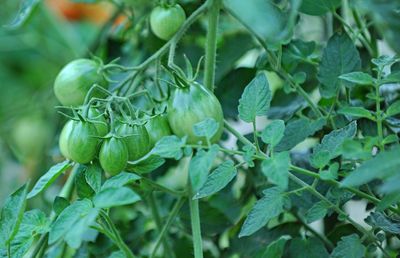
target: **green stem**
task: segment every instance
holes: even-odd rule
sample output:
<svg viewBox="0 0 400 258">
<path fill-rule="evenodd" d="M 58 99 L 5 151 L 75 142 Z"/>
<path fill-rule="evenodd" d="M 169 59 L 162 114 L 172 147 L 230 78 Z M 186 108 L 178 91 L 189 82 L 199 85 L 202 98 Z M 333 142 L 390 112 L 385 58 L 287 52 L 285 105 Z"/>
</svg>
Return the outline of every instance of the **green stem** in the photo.
<svg viewBox="0 0 400 258">
<path fill-rule="evenodd" d="M 175 204 L 164 226 L 161 231 L 151 255 L 150 258 L 154 258 L 161 243 L 164 237 L 168 231 L 172 223 L 178 214 L 181 208 L 185 201 L 185 198 L 182 197 L 181 196 Z"/>
<path fill-rule="evenodd" d="M 187 193 L 184 191 L 178 191 L 168 188 L 157 183 L 147 178 L 143 177 L 142 176 L 141 180 L 147 183 L 155 189 L 160 191 L 164 192 L 177 196 L 183 196 Z"/>
<path fill-rule="evenodd" d="M 70 201 L 72 195 L 74 184 L 74 179 L 80 165 L 79 164 L 75 164 L 66 182 L 61 190 L 59 194 L 60 197 L 63 197 Z M 30 257 L 31 258 L 37 257 L 36 256 L 40 257 L 42 256 L 38 256 L 43 246 L 47 245 L 47 243 L 48 233 L 42 235 L 38 241 Z M 52 223 L 56 220 L 57 216 L 55 212 L 51 212 L 50 219 L 51 223 Z"/>
<path fill-rule="evenodd" d="M 205 51 L 205 66 L 204 83 L 205 87 L 212 91 L 214 90 L 215 78 L 215 63 L 216 59 L 217 41 L 218 23 L 221 1 L 222 0 L 209 0 L 209 11 L 208 22 L 207 41 Z"/>
<path fill-rule="evenodd" d="M 380 102 L 380 95 L 379 88 L 380 84 L 379 82 L 381 79 L 381 73 L 382 73 L 381 69 L 379 69 L 377 79 L 378 83 L 377 81 L 374 86 L 375 86 L 376 108 L 376 118 L 378 137 L 378 143 L 380 151 L 384 151 L 383 138 L 383 133 L 382 118 L 382 114 Z"/>
<path fill-rule="evenodd" d="M 132 252 L 128 246 L 126 245 L 117 229 L 108 215 L 104 210 L 101 210 L 100 212 L 100 216 L 104 219 L 108 226 L 111 230 L 114 236 L 115 243 L 119 248 L 125 255 L 128 258 L 134 258 L 136 257 Z"/>
<path fill-rule="evenodd" d="M 178 41 L 183 36 L 186 31 L 203 13 L 207 9 L 207 2 L 203 4 L 190 15 L 182 25 L 178 32 L 166 43 L 157 51 L 134 69 L 135 71 L 130 74 L 119 84 L 115 88 L 118 92 L 127 82 L 131 81 L 131 79 L 135 78 L 137 73 L 146 68 L 154 61 L 167 52 L 169 48 L 172 43 Z M 129 92 L 129 89 L 126 89 L 125 92 Z"/>
<path fill-rule="evenodd" d="M 253 124 L 253 135 L 254 141 L 256 148 L 258 154 L 260 152 L 260 148 L 257 134 L 256 121 L 255 119 L 252 124 Z"/>
<path fill-rule="evenodd" d="M 203 249 L 202 242 L 201 229 L 199 211 L 199 204 L 198 199 L 194 200 L 192 198 L 192 194 L 190 194 L 189 197 L 190 212 L 191 220 L 192 235 L 193 239 L 194 254 L 194 258 L 203 258 Z M 190 193 L 192 193 L 191 189 L 190 182 L 188 184 L 190 189 Z"/>
<path fill-rule="evenodd" d="M 160 234 L 162 230 L 162 223 L 160 215 L 158 209 L 157 201 L 154 195 L 154 192 L 151 192 L 149 195 L 148 199 L 148 203 L 150 207 L 151 211 L 157 227 L 158 233 Z M 168 235 L 165 235 L 165 237 L 162 242 L 166 255 L 164 255 L 168 258 L 172 258 L 175 257 L 175 256 L 170 246 L 169 241 Z"/>
</svg>

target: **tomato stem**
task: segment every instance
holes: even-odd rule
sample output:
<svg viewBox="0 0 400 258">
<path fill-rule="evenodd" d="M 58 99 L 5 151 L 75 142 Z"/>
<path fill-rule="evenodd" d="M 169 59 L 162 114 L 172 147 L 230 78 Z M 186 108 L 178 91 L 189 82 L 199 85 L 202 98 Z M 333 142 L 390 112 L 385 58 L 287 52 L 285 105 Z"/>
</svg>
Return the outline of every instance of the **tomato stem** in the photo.
<svg viewBox="0 0 400 258">
<path fill-rule="evenodd" d="M 218 22 L 221 3 L 221 0 L 209 0 L 209 7 L 208 24 L 207 41 L 205 51 L 205 66 L 204 83 L 205 87 L 212 91 L 214 90 L 215 76 L 215 66 L 216 58 L 217 42 Z"/>
<path fill-rule="evenodd" d="M 203 253 L 202 240 L 200 222 L 199 208 L 199 204 L 198 199 L 193 200 L 192 197 L 193 196 L 192 191 L 190 191 L 189 200 L 190 212 L 191 220 L 192 234 L 193 240 L 194 254 L 194 258 L 203 258 Z M 190 183 L 191 185 L 190 180 L 189 180 L 188 184 L 190 189 Z"/>
</svg>

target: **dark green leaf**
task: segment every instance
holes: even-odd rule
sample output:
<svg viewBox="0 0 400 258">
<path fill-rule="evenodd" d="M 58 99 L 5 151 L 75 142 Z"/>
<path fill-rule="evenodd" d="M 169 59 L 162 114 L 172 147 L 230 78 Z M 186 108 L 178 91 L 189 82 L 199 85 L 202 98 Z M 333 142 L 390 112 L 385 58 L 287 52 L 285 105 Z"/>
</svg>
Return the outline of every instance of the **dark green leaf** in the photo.
<svg viewBox="0 0 400 258">
<path fill-rule="evenodd" d="M 390 105 L 386 111 L 386 115 L 390 117 L 390 116 L 394 116 L 400 114 L 400 100 L 399 100 L 395 102 Z"/>
<path fill-rule="evenodd" d="M 246 87 L 239 101 L 239 105 L 238 109 L 239 113 L 239 116 L 243 121 L 251 123 L 251 122 L 255 121 L 256 116 L 266 115 L 268 110 L 270 106 L 270 102 L 272 97 L 271 92 L 269 88 L 268 81 L 265 73 L 259 73 Z"/>
<path fill-rule="evenodd" d="M 70 168 L 71 164 L 67 160 L 65 161 L 57 164 L 52 167 L 42 176 L 40 178 L 28 195 L 28 199 L 34 197 L 41 192 L 51 185 L 61 174 L 69 168 Z"/>
<path fill-rule="evenodd" d="M 331 258 L 361 258 L 365 257 L 365 253 L 366 249 L 362 244 L 361 240 L 357 234 L 353 234 L 348 236 L 342 237 L 333 251 L 330 257 Z"/>
<path fill-rule="evenodd" d="M 323 243 L 319 240 L 315 238 L 311 238 L 305 239 L 296 238 L 292 240 L 291 241 L 289 249 L 290 257 L 291 258 L 327 258 L 330 256 L 329 255 Z"/>
<path fill-rule="evenodd" d="M 134 203 L 140 200 L 141 199 L 139 195 L 129 188 L 125 187 L 117 187 L 119 188 L 112 187 L 114 188 L 109 188 L 103 189 L 97 194 L 94 196 L 93 201 L 95 207 L 100 208 L 108 208 L 116 206 L 120 206 Z"/>
<path fill-rule="evenodd" d="M 100 191 L 101 184 L 102 178 L 102 170 L 100 166 L 96 164 L 94 164 L 88 166 L 85 172 L 85 179 L 88 184 L 96 193 Z"/>
<path fill-rule="evenodd" d="M 319 220 L 325 217 L 328 211 L 329 206 L 326 202 L 320 201 L 316 203 L 307 211 L 306 216 L 306 221 L 307 223 L 311 223 L 315 221 Z"/>
<path fill-rule="evenodd" d="M 341 0 L 303 0 L 300 9 L 300 11 L 307 14 L 312 15 L 318 16 L 326 14 L 328 12 L 335 11 L 335 9 L 341 5 Z"/>
<path fill-rule="evenodd" d="M 86 172 L 86 167 L 82 166 L 80 166 L 80 167 L 76 172 L 76 174 L 74 178 L 75 182 L 76 191 L 79 198 L 91 198 L 95 192 L 94 191 L 88 183 L 87 183 L 85 174 Z"/>
<path fill-rule="evenodd" d="M 263 253 L 256 257 L 257 258 L 267 258 L 265 257 L 281 258 L 283 255 L 285 246 L 287 241 L 291 239 L 291 236 L 287 235 L 283 235 L 276 240 L 272 242 L 268 245 Z"/>
<path fill-rule="evenodd" d="M 273 218 L 277 216 L 283 212 L 284 198 L 282 194 L 282 190 L 278 187 L 273 187 L 263 191 L 264 197 L 257 201 L 251 210 L 244 223 L 242 226 L 239 237 L 248 236 L 254 233 L 263 227 Z"/>
<path fill-rule="evenodd" d="M 345 127 L 331 132 L 323 137 L 321 143 L 314 147 L 313 153 L 310 158 L 312 162 L 318 154 L 322 152 L 329 152 L 329 158 L 332 159 L 340 155 L 341 153 L 341 147 L 343 143 L 346 139 L 353 138 L 357 131 L 357 123 L 354 121 Z M 318 164 L 313 164 L 317 167 L 318 167 Z"/>
<path fill-rule="evenodd" d="M 377 228 L 389 233 L 396 234 L 400 234 L 400 223 L 399 221 L 395 221 L 387 217 L 383 214 L 379 212 L 373 212 L 367 217 L 366 222 L 374 228 Z"/>
<path fill-rule="evenodd" d="M 71 247 L 75 249 L 79 248 L 82 242 L 85 238 L 85 233 L 89 232 L 94 230 L 89 227 L 94 224 L 99 212 L 99 209 L 92 208 L 87 214 L 86 214 L 73 224 L 64 237 L 65 242 Z"/>
<path fill-rule="evenodd" d="M 219 165 L 207 178 L 206 182 L 204 184 L 196 194 L 193 199 L 197 199 L 209 196 L 219 191 L 225 187 L 236 175 L 237 171 L 232 161 L 228 160 Z"/>
<path fill-rule="evenodd" d="M 276 151 L 284 151 L 289 150 L 296 146 L 299 143 L 306 139 L 307 137 L 312 135 L 319 130 L 325 125 L 326 121 L 325 119 L 314 120 L 310 120 L 305 118 L 299 118 L 301 119 L 290 121 L 286 126 L 283 138 L 279 143 L 274 149 Z"/>
<path fill-rule="evenodd" d="M 288 186 L 288 175 L 290 163 L 290 157 L 289 152 L 282 152 L 274 154 L 271 158 L 262 161 L 262 170 L 263 174 L 267 177 L 270 182 L 275 184 L 282 188 L 282 189 L 286 189 Z"/>
<path fill-rule="evenodd" d="M 65 198 L 64 197 L 56 196 L 56 197 L 53 203 L 53 211 L 58 215 L 66 208 L 70 205 L 69 201 Z"/>
<path fill-rule="evenodd" d="M 346 33 L 339 34 L 337 33 L 330 38 L 326 47 L 324 50 L 318 75 L 318 78 L 321 83 L 320 90 L 322 97 L 327 98 L 331 98 L 336 96 L 342 82 L 339 78 L 340 75 L 360 70 L 361 62 L 359 54 L 353 42 Z"/>
</svg>

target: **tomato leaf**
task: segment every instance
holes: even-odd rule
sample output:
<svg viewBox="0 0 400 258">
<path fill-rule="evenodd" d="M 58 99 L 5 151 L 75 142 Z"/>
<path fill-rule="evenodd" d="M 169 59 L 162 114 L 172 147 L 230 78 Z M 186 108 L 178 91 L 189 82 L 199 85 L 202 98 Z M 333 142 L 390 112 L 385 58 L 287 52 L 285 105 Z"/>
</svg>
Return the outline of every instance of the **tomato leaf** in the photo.
<svg viewBox="0 0 400 258">
<path fill-rule="evenodd" d="M 135 203 L 141 199 L 138 194 L 134 192 L 134 191 L 127 187 L 114 187 L 110 188 L 102 189 L 99 193 L 94 196 L 93 200 L 95 207 L 100 208 L 107 208 Z"/>
<path fill-rule="evenodd" d="M 140 179 L 141 177 L 133 173 L 122 172 L 112 177 L 105 181 L 103 185 L 101 186 L 101 190 L 104 190 L 108 188 L 116 188 L 124 186 Z"/>
<path fill-rule="evenodd" d="M 37 182 L 33 188 L 29 193 L 27 197 L 29 199 L 34 197 L 40 193 L 48 187 L 65 171 L 71 167 L 71 166 L 70 162 L 66 160 L 53 166 L 42 176 L 40 178 Z"/>
<path fill-rule="evenodd" d="M 264 197 L 257 201 L 251 210 L 244 223 L 242 227 L 240 232 L 239 237 L 248 236 L 254 233 L 260 229 L 264 226 L 273 218 L 277 216 L 283 212 L 284 198 L 282 194 L 282 190 L 278 187 L 273 187 L 263 191 Z"/>
<path fill-rule="evenodd" d="M 338 113 L 341 114 L 354 117 L 363 117 L 372 120 L 374 120 L 374 118 L 370 111 L 362 107 L 343 107 L 338 110 Z"/>
<path fill-rule="evenodd" d="M 267 144 L 269 144 L 273 147 L 280 142 L 283 137 L 285 129 L 285 125 L 283 120 L 275 120 L 268 124 L 262 132 L 261 137 L 263 142 Z"/>
<path fill-rule="evenodd" d="M 186 137 L 185 137 L 181 139 L 178 137 L 174 135 L 170 136 L 166 136 L 159 140 L 151 152 L 154 154 L 164 158 L 173 158 L 177 160 L 179 160 L 183 155 L 182 149 L 185 145 L 186 141 Z"/>
<path fill-rule="evenodd" d="M 26 22 L 33 12 L 38 4 L 42 1 L 39 0 L 22 0 L 20 7 L 16 16 L 15 17 L 9 24 L 5 25 L 6 28 L 11 29 L 16 29 L 20 27 Z"/>
<path fill-rule="evenodd" d="M 192 199 L 197 199 L 206 197 L 218 192 L 226 186 L 230 182 L 236 177 L 237 171 L 232 161 L 228 160 L 219 165 L 207 178 L 206 182 L 204 184 L 200 189 L 195 195 Z"/>
<path fill-rule="evenodd" d="M 341 237 L 341 239 L 333 251 L 330 257 L 331 258 L 360 258 L 365 257 L 366 247 L 362 245 L 362 243 L 358 235 L 356 234 L 352 234 L 352 235 Z"/>
<path fill-rule="evenodd" d="M 390 117 L 390 116 L 394 116 L 400 114 L 400 100 L 396 101 L 389 106 L 386 111 L 386 115 Z"/>
<path fill-rule="evenodd" d="M 289 152 L 281 152 L 275 154 L 270 158 L 267 159 L 262 162 L 262 170 L 263 174 L 267 177 L 270 182 L 275 184 L 282 188 L 282 189 L 286 189 L 288 186 L 288 175 L 290 163 L 290 157 Z"/>
<path fill-rule="evenodd" d="M 190 162 L 189 167 L 189 173 L 190 181 L 192 185 L 192 188 L 194 192 L 198 191 L 205 183 L 207 180 L 208 174 L 217 155 L 219 151 L 219 146 L 214 144 L 208 151 L 200 150 L 197 152 L 196 156 L 194 156 Z"/>
<path fill-rule="evenodd" d="M 243 121 L 251 123 L 251 122 L 255 121 L 256 116 L 266 115 L 269 108 L 272 96 L 269 86 L 267 78 L 265 73 L 259 73 L 246 87 L 239 101 L 239 105 L 238 109 L 239 113 L 239 116 Z"/>
<path fill-rule="evenodd" d="M 365 162 L 360 166 L 349 174 L 341 183 L 341 187 L 347 187 L 358 186 L 369 182 L 375 179 L 379 178 L 381 179 L 397 173 L 400 166 L 400 160 L 399 158 L 400 148 L 397 147 L 390 150 L 379 153 L 376 157 Z"/>
<path fill-rule="evenodd" d="M 204 120 L 198 123 L 197 123 L 193 126 L 193 130 L 195 135 L 201 137 L 206 137 L 207 139 L 211 139 L 216 133 L 218 130 L 219 126 L 215 119 L 211 118 L 208 118 Z"/>
<path fill-rule="evenodd" d="M 165 159 L 157 155 L 154 155 L 150 152 L 143 157 L 138 160 L 134 161 L 128 161 L 128 164 L 126 170 L 128 171 L 132 171 L 141 174 L 148 173 L 153 171 L 161 166 L 165 163 Z"/>
<path fill-rule="evenodd" d="M 302 239 L 300 238 L 295 238 L 291 240 L 289 248 L 290 257 L 303 258 L 328 258 L 329 254 L 326 249 L 324 245 L 319 239 L 313 238 Z"/>
<path fill-rule="evenodd" d="M 100 191 L 101 184 L 102 178 L 102 170 L 100 166 L 96 164 L 94 164 L 88 166 L 84 174 L 85 174 L 85 179 L 88 184 L 96 193 Z"/>
<path fill-rule="evenodd" d="M 65 237 L 66 235 L 78 221 L 83 219 L 92 210 L 93 206 L 92 202 L 87 199 L 83 199 L 74 202 L 69 206 L 63 210 L 56 220 L 51 226 L 49 234 L 49 244 L 53 244 L 60 239 Z"/>
<path fill-rule="evenodd" d="M 368 224 L 374 228 L 377 228 L 382 230 L 386 232 L 398 235 L 400 234 L 400 223 L 389 218 L 382 213 L 380 212 L 372 212 L 365 220 L 367 224 Z"/>
<path fill-rule="evenodd" d="M 13 240 L 19 229 L 23 215 L 26 205 L 27 193 L 29 185 L 29 181 L 18 189 L 6 199 L 4 205 L 1 210 L 0 223 L 0 247 L 4 247 L 9 244 Z"/>
<path fill-rule="evenodd" d="M 326 14 L 326 13 L 331 11 L 335 11 L 335 9 L 341 5 L 341 0 L 303 0 L 300 9 L 300 11 L 306 14 L 317 16 L 320 16 Z"/>
<path fill-rule="evenodd" d="M 283 255 L 287 241 L 291 239 L 291 236 L 287 235 L 282 235 L 284 236 L 281 236 L 277 239 L 268 244 L 268 245 L 263 253 L 256 257 L 255 258 L 273 257 L 274 258 L 281 258 Z"/>
<path fill-rule="evenodd" d="M 327 214 L 329 206 L 330 205 L 323 201 L 320 201 L 316 203 L 307 211 L 305 218 L 307 223 L 311 223 L 315 221 L 319 220 L 325 217 Z"/>
<path fill-rule="evenodd" d="M 318 74 L 318 79 L 321 83 L 320 90 L 322 97 L 327 98 L 335 97 L 342 83 L 346 85 L 346 83 L 339 79 L 341 75 L 355 71 L 360 70 L 361 66 L 361 60 L 358 52 L 353 42 L 346 33 L 339 34 L 335 33 L 329 40 L 327 45 L 324 50 Z M 348 82 L 347 86 L 350 86 Z"/>
<path fill-rule="evenodd" d="M 374 83 L 374 78 L 370 75 L 366 73 L 360 72 L 353 72 L 345 74 L 339 76 L 340 79 L 353 83 L 361 85 L 373 85 Z"/>
</svg>

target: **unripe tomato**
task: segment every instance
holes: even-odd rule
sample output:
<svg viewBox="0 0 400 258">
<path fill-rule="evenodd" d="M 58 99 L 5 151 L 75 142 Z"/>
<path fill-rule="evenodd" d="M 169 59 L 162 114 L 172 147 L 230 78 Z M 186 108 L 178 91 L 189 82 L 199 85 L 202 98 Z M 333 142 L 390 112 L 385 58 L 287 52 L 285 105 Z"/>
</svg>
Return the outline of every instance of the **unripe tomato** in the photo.
<svg viewBox="0 0 400 258">
<path fill-rule="evenodd" d="M 128 159 L 128 149 L 125 142 L 122 138 L 118 138 L 113 136 L 104 140 L 101 147 L 99 154 L 99 159 L 101 166 L 105 172 L 111 175 L 115 175 L 121 172 L 125 167 L 127 163 Z"/>
<path fill-rule="evenodd" d="M 72 130 L 73 126 L 73 120 L 69 120 L 64 126 L 60 134 L 59 141 L 59 148 L 61 153 L 65 158 L 70 159 L 72 159 L 71 158 L 68 151 L 68 142 L 69 136 Z"/>
<path fill-rule="evenodd" d="M 91 87 L 95 84 L 97 84 L 103 87 L 108 88 L 108 83 L 105 79 L 103 75 L 99 71 L 100 65 L 96 62 L 92 60 L 88 59 L 78 59 L 71 62 L 64 67 L 57 76 L 54 85 L 54 91 L 57 98 L 63 106 L 78 106 L 83 104 L 85 99 L 86 95 Z M 99 91 L 95 90 L 93 96 L 96 97 L 100 97 L 102 95 Z"/>
<path fill-rule="evenodd" d="M 11 136 L 12 144 L 17 156 L 24 162 L 30 160 L 37 159 L 41 157 L 48 146 L 51 139 L 53 131 L 49 124 L 45 122 L 45 120 L 40 117 L 34 116 L 30 116 L 28 117 L 24 117 L 20 119 L 15 123 Z"/>
<path fill-rule="evenodd" d="M 67 140 L 67 153 L 73 161 L 83 164 L 87 163 L 94 159 L 97 152 L 98 143 L 99 141 L 97 137 L 98 133 L 96 128 L 93 124 L 89 122 L 77 121 L 73 121 L 72 128 Z"/>
<path fill-rule="evenodd" d="M 109 131 L 107 121 L 103 114 L 100 113 L 96 108 L 92 107 L 89 110 L 88 114 L 88 118 L 92 120 L 93 120 L 93 124 L 94 124 L 100 137 L 104 137 Z"/>
<path fill-rule="evenodd" d="M 172 134 L 170 126 L 169 127 L 167 116 L 163 114 L 157 114 L 159 115 L 152 116 L 145 125 L 146 128 L 149 135 L 151 145 L 154 146 L 157 142 L 158 141 L 165 136 L 171 135 Z"/>
<path fill-rule="evenodd" d="M 177 32 L 184 22 L 186 18 L 185 13 L 183 9 L 179 4 L 176 4 L 172 6 L 158 6 L 152 10 L 150 17 L 150 25 L 153 32 L 156 36 L 163 40 L 167 40 L 171 39 L 176 32 Z"/>
<path fill-rule="evenodd" d="M 196 136 L 193 131 L 193 126 L 197 123 L 202 121 L 208 118 L 212 118 L 220 124 L 218 130 L 211 140 L 212 143 L 217 142 L 221 137 L 223 130 L 223 113 L 221 105 L 215 95 L 203 86 L 196 82 L 191 82 L 188 86 L 175 89 L 168 102 L 167 117 L 173 133 L 179 137 L 187 136 L 187 142 L 190 144 L 195 144 L 201 141 L 205 142 L 205 138 Z"/>
<path fill-rule="evenodd" d="M 117 127 L 117 131 L 118 135 L 122 136 L 125 142 L 128 149 L 128 160 L 131 161 L 136 160 L 142 157 L 150 151 L 151 147 L 149 135 L 144 125 L 135 124 L 131 125 L 126 124 L 122 124 Z"/>
</svg>

